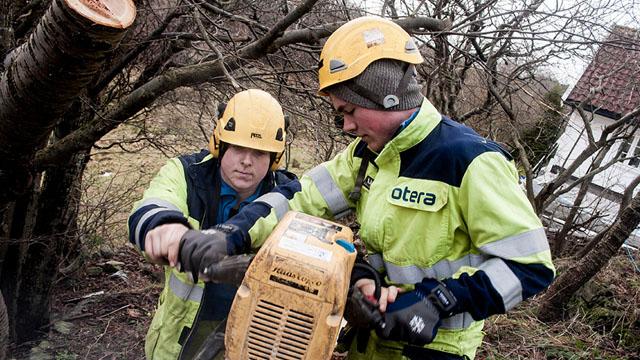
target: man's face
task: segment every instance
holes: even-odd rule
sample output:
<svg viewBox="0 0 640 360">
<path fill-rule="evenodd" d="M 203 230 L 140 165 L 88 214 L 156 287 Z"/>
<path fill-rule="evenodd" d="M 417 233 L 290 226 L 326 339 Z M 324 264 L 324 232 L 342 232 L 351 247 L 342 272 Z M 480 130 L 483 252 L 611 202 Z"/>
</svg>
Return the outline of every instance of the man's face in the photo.
<svg viewBox="0 0 640 360">
<path fill-rule="evenodd" d="M 229 145 L 221 160 L 221 173 L 223 180 L 235 190 L 243 197 L 247 197 L 251 195 L 265 176 L 269 169 L 270 161 L 270 154 L 264 151 L 233 145 Z"/>
<path fill-rule="evenodd" d="M 377 152 L 381 151 L 384 146 L 393 136 L 399 125 L 398 122 L 390 118 L 389 112 L 364 108 L 347 102 L 331 94 L 329 95 L 334 108 L 344 116 L 343 130 L 347 132 L 362 138 L 367 144 L 370 149 Z"/>
</svg>

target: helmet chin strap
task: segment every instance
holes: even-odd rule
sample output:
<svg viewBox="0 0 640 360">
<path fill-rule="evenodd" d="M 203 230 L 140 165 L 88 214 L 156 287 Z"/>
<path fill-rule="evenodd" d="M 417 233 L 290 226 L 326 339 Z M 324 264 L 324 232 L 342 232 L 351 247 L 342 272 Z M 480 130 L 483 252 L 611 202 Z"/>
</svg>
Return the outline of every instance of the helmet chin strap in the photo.
<svg viewBox="0 0 640 360">
<path fill-rule="evenodd" d="M 385 109 L 389 109 L 398 105 L 399 105 L 399 99 L 406 91 L 409 83 L 413 77 L 417 75 L 415 65 L 409 63 L 401 80 L 393 93 L 385 96 L 379 95 L 372 91 L 356 83 L 356 81 L 348 81 L 344 84 L 352 91 L 383 107 Z"/>
<path fill-rule="evenodd" d="M 349 199 L 355 202 L 358 202 L 361 196 L 361 190 L 364 180 L 369 163 L 374 156 L 373 152 L 367 147 L 366 147 L 363 152 L 362 160 L 360 165 L 355 183 L 353 190 L 349 193 Z"/>
</svg>

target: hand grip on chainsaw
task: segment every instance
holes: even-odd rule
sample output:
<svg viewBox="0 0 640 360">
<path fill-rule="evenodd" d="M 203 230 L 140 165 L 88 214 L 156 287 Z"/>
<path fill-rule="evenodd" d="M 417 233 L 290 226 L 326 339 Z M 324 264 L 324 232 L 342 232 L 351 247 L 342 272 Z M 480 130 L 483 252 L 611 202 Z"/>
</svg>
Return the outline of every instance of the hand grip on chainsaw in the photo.
<svg viewBox="0 0 640 360">
<path fill-rule="evenodd" d="M 379 301 L 381 294 L 381 281 L 378 272 L 370 266 L 357 263 L 353 266 L 361 270 L 365 270 L 371 274 L 371 278 L 374 282 L 375 287 L 373 295 L 364 295 L 360 289 L 354 286 L 350 290 L 345 311 L 345 319 L 353 326 L 359 328 L 373 328 L 382 327 L 384 323 L 384 318 L 379 310 Z"/>
</svg>

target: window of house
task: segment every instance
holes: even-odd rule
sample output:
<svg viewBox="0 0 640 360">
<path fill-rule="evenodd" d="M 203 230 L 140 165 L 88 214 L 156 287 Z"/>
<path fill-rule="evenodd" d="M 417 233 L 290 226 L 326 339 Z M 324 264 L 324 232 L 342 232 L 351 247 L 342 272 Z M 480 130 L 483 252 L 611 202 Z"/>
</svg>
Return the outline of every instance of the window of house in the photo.
<svg viewBox="0 0 640 360">
<path fill-rule="evenodd" d="M 638 137 L 634 137 L 624 139 L 621 145 L 621 157 L 624 158 L 633 156 L 633 157 L 622 162 L 625 163 L 629 165 L 629 166 L 638 167 L 640 166 L 640 142 Z"/>
</svg>

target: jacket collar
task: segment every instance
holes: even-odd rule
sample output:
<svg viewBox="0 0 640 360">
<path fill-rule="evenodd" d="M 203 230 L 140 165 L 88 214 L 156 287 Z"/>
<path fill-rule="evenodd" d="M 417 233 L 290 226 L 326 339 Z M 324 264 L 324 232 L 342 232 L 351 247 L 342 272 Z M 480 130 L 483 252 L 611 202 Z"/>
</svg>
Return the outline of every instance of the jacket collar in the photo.
<svg viewBox="0 0 640 360">
<path fill-rule="evenodd" d="M 393 147 L 397 152 L 401 152 L 414 146 L 427 137 L 439 123 L 441 120 L 442 116 L 428 99 L 424 98 L 419 111 L 414 120 L 396 136 L 388 142 L 382 152 L 383 152 L 389 147 Z"/>
<path fill-rule="evenodd" d="M 419 143 L 431 133 L 436 126 L 440 123 L 442 116 L 428 99 L 424 98 L 420 108 L 412 121 L 394 137 L 389 141 L 377 156 L 373 162 L 378 165 L 388 161 L 393 161 L 398 154 L 414 146 Z M 356 141 L 363 141 L 359 137 Z"/>
</svg>

